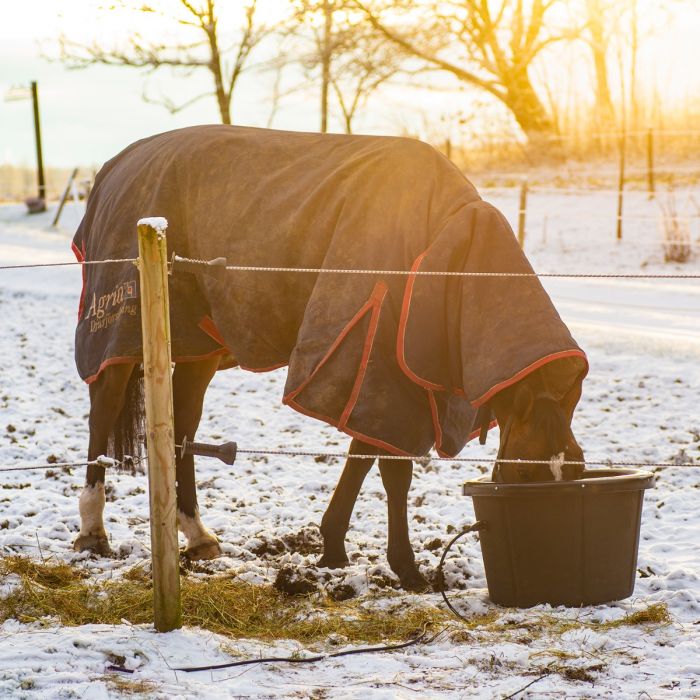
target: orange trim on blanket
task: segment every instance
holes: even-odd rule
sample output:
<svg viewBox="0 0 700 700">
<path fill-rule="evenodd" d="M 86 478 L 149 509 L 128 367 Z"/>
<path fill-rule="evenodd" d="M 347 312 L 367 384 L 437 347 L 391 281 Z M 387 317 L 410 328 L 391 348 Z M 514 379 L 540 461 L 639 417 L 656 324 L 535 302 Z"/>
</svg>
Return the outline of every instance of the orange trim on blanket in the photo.
<svg viewBox="0 0 700 700">
<path fill-rule="evenodd" d="M 568 357 L 581 357 L 584 361 L 585 365 L 585 369 L 582 374 L 582 380 L 588 372 L 588 362 L 587 357 L 582 350 L 573 350 L 560 351 L 541 358 L 518 372 L 510 378 L 499 383 L 490 388 L 487 392 L 475 400 L 471 402 L 472 406 L 478 407 L 485 403 L 496 394 L 521 380 L 537 369 L 553 361 Z"/>
<path fill-rule="evenodd" d="M 84 249 L 82 252 L 75 244 L 75 242 L 71 242 L 71 248 L 78 262 L 81 262 L 81 270 L 82 282 L 81 292 L 79 300 L 78 319 L 78 323 L 82 319 L 82 315 L 84 310 L 84 304 L 86 289 L 86 270 L 84 265 L 82 265 L 84 261 Z"/>
<path fill-rule="evenodd" d="M 94 382 L 105 368 L 112 365 L 132 363 L 135 364 L 142 362 L 142 357 L 140 356 L 126 356 L 110 358 L 104 361 L 100 366 L 97 372 L 85 379 L 85 383 L 90 384 Z"/>
<path fill-rule="evenodd" d="M 348 402 L 339 419 L 339 428 L 343 428 L 347 422 L 356 404 L 362 386 L 378 325 L 381 306 L 386 295 L 388 288 L 385 283 L 379 282 L 375 287 L 371 298 L 377 296 L 373 301 L 372 314 L 363 349 L 360 365 Z"/>
<path fill-rule="evenodd" d="M 347 425 L 340 428 L 337 421 L 330 417 L 312 411 L 302 406 L 292 399 L 282 399 L 284 403 L 300 413 L 315 419 L 325 422 L 343 432 L 351 437 L 356 438 L 367 444 L 386 450 L 390 454 L 408 457 L 412 456 L 411 454 L 383 441 L 368 436 L 347 427 Z"/>
<path fill-rule="evenodd" d="M 367 366 L 378 324 L 379 315 L 382 303 L 388 290 L 387 285 L 383 282 L 377 282 L 368 300 L 342 330 L 333 343 L 330 348 L 308 378 L 299 387 L 283 398 L 283 403 L 297 411 L 312 418 L 325 422 L 350 436 L 358 439 L 365 443 L 384 450 L 390 454 L 401 456 L 410 457 L 410 453 L 388 443 L 366 435 L 347 426 L 347 422 L 356 403 Z M 333 418 L 313 411 L 303 406 L 296 401 L 296 397 L 305 388 L 351 330 L 371 308 L 372 316 L 363 349 L 363 353 L 360 365 L 349 399 L 338 421 Z"/>
<path fill-rule="evenodd" d="M 435 438 L 435 448 L 440 456 L 450 456 L 443 453 L 441 449 L 442 443 L 442 433 L 434 395 L 434 391 L 448 391 L 447 387 L 427 380 L 417 375 L 408 365 L 405 358 L 405 337 L 416 275 L 409 275 L 406 284 L 401 310 L 397 338 L 396 353 L 397 361 L 401 369 L 409 379 L 426 390 L 430 405 Z M 493 386 L 482 396 L 471 402 L 472 406 L 478 407 L 489 400 L 497 393 L 517 382 L 536 370 L 552 361 L 568 357 L 578 356 L 584 360 L 586 367 L 583 376 L 588 373 L 588 361 L 584 351 L 572 349 L 551 354 L 539 359 L 514 375 L 510 378 Z M 415 259 L 411 267 L 411 272 L 417 272 L 430 248 L 428 248 Z M 467 398 L 466 392 L 461 388 L 453 388 L 452 393 Z M 480 429 L 471 433 L 468 438 L 467 443 L 480 434 Z M 489 430 L 499 424 L 495 420 L 489 426 Z"/>
<path fill-rule="evenodd" d="M 398 364 L 404 373 L 412 381 L 427 390 L 445 391 L 447 389 L 441 385 L 431 382 L 420 377 L 413 372 L 407 364 L 404 351 L 405 341 L 405 335 L 413 289 L 416 279 L 416 275 L 409 275 L 406 284 L 399 322 L 396 351 Z M 427 249 L 417 257 L 411 267 L 411 272 L 416 272 L 428 251 Z"/>
<path fill-rule="evenodd" d="M 223 347 L 230 351 L 227 347 L 224 339 L 218 328 L 211 317 L 206 314 L 198 323 L 198 327 Z"/>
<path fill-rule="evenodd" d="M 283 398 L 283 403 L 291 402 L 312 380 L 317 373 L 324 365 L 353 328 L 369 310 L 373 308 L 377 303 L 381 304 L 386 293 L 387 287 L 386 283 L 382 282 L 377 282 L 368 300 L 358 311 L 340 332 L 324 356 L 305 380 L 302 384 Z"/>
<path fill-rule="evenodd" d="M 427 391 L 430 406 L 433 425 L 435 440 L 435 448 L 439 455 L 442 457 L 441 450 L 443 435 L 441 426 L 439 420 L 439 416 L 436 402 L 433 391 Z"/>
<path fill-rule="evenodd" d="M 104 361 L 100 366 L 97 372 L 85 379 L 85 383 L 90 384 L 94 382 L 105 368 L 112 365 L 133 363 L 138 364 L 143 361 L 142 355 L 136 356 L 122 356 L 110 358 Z M 186 356 L 178 356 L 172 359 L 172 363 L 185 363 L 194 362 L 210 358 L 219 355 L 226 354 L 227 350 L 224 348 L 219 348 L 214 351 L 200 355 Z"/>
</svg>

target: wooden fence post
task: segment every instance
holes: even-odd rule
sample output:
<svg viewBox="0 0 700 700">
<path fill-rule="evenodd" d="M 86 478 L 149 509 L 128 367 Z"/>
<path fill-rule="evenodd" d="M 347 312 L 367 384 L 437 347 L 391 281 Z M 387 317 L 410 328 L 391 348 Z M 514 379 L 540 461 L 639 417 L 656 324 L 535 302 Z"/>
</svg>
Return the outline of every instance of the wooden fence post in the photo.
<svg viewBox="0 0 700 700">
<path fill-rule="evenodd" d="M 528 189 L 528 182 L 527 178 L 524 178 L 521 183 L 518 218 L 518 241 L 521 249 L 524 249 L 526 232 L 525 228 L 526 220 L 527 201 Z"/>
<path fill-rule="evenodd" d="M 623 126 L 619 144 L 619 168 L 618 191 L 617 213 L 616 226 L 616 237 L 618 241 L 622 239 L 623 196 L 625 180 L 625 166 L 626 144 L 626 132 Z"/>
<path fill-rule="evenodd" d="M 65 188 L 60 200 L 58 207 L 51 225 L 52 227 L 56 227 L 58 223 L 65 204 L 74 186 L 74 181 L 77 176 L 79 168 L 75 167 L 72 171 L 71 175 L 69 177 Z"/>
<path fill-rule="evenodd" d="M 649 199 L 653 199 L 655 196 L 655 184 L 654 161 L 654 138 L 653 129 L 649 127 L 647 134 L 647 175 Z"/>
<path fill-rule="evenodd" d="M 175 463 L 168 285 L 166 229 L 167 220 L 152 218 L 138 221 L 139 260 L 143 346 L 143 356 L 148 464 L 153 588 L 154 592 L 154 624 L 157 631 L 165 632 L 181 627 L 181 613 L 178 541 L 177 537 Z"/>
</svg>

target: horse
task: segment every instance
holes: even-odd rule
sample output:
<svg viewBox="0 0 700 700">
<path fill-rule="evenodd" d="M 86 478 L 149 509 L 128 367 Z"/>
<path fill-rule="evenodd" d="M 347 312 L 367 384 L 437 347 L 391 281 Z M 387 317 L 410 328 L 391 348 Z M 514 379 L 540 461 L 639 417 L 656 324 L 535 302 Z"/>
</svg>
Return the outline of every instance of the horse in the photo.
<svg viewBox="0 0 700 700">
<path fill-rule="evenodd" d="M 176 444 L 196 438 L 206 389 L 217 371 L 235 365 L 259 371 L 290 365 L 284 402 L 303 413 L 324 420 L 352 437 L 346 462 L 320 526 L 324 549 L 317 566 L 339 568 L 349 564 L 344 542 L 354 506 L 367 473 L 377 460 L 388 506 L 388 563 L 405 590 L 421 591 L 429 585 L 417 566 L 409 535 L 408 504 L 414 457 L 424 455 L 433 445 L 442 456 L 455 456 L 470 437 L 485 434 L 494 419 L 500 427 L 500 445 L 492 479 L 509 483 L 579 478 L 584 458 L 570 426 L 588 364 L 535 278 L 502 214 L 480 199 L 473 187 L 449 162 L 425 144 L 386 137 L 324 136 L 227 127 L 196 127 L 160 135 L 132 145 L 101 169 L 73 245 L 79 260 L 133 256 L 133 239 L 126 224 L 137 212 L 167 214 L 176 234 L 168 245 L 201 257 L 220 246 L 235 260 L 246 251 L 254 260 L 305 268 L 354 259 L 357 266 L 371 264 L 371 249 L 388 264 L 407 265 L 407 274 L 336 283 L 337 275 L 235 285 L 193 274 L 171 279 L 174 430 Z M 81 297 L 75 356 L 90 393 L 88 468 L 79 503 L 81 527 L 73 548 L 107 556 L 111 550 L 104 525 L 105 465 L 98 457 L 136 455 L 143 409 L 139 325 L 134 286 L 126 277 L 99 278 L 104 266 L 86 266 L 86 286 Z M 176 452 L 177 522 L 187 541 L 184 556 L 193 561 L 220 556 L 219 540 L 203 525 L 197 502 L 193 455 Z M 235 213 L 219 212 L 226 226 L 217 230 L 210 201 L 226 204 L 227 181 L 213 176 L 214 165 L 202 166 L 205 151 L 209 160 L 225 156 L 229 168 L 241 167 Z M 420 270 L 494 270 L 500 268 L 526 274 L 512 281 L 419 277 Z M 288 188 L 276 197 L 257 161 L 270 151 Z M 257 243 L 275 225 L 274 237 L 251 249 L 245 225 L 249 225 Z M 192 194 L 213 186 L 215 199 L 202 201 Z M 414 205 L 395 195 L 409 186 L 415 196 Z M 364 239 L 358 241 L 356 212 L 362 211 Z M 207 237 L 196 233 L 202 218 L 209 218 Z M 172 168 L 172 162 L 187 157 L 187 167 Z M 230 217 L 238 217 L 239 229 L 232 235 Z M 400 226 L 385 216 L 393 206 Z M 144 172 L 153 172 L 153 180 L 138 181 Z M 191 181 L 203 169 L 201 184 Z M 254 169 L 245 158 L 254 152 Z M 305 245 L 298 246 L 301 226 Z"/>
</svg>

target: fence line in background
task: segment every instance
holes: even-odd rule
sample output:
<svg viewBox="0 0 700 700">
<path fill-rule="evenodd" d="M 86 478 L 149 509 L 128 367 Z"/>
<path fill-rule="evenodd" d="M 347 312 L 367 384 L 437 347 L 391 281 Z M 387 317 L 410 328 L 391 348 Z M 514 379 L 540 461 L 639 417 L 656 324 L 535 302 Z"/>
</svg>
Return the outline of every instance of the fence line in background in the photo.
<svg viewBox="0 0 700 700">
<path fill-rule="evenodd" d="M 618 194 L 618 189 L 608 188 L 582 187 L 559 187 L 548 185 L 540 185 L 528 184 L 528 191 L 534 193 L 547 193 L 563 195 L 574 194 L 581 194 L 585 195 L 600 194 L 615 196 Z M 501 191 L 506 190 L 514 193 L 518 191 L 518 185 L 495 185 L 481 186 L 477 187 L 479 192 Z M 685 189 L 681 190 L 673 190 L 672 193 L 675 198 L 690 197 L 700 194 L 700 190 L 692 189 Z M 625 189 L 625 195 L 640 195 L 647 199 L 650 192 L 646 189 Z M 700 168 L 697 170 L 700 176 Z"/>
</svg>

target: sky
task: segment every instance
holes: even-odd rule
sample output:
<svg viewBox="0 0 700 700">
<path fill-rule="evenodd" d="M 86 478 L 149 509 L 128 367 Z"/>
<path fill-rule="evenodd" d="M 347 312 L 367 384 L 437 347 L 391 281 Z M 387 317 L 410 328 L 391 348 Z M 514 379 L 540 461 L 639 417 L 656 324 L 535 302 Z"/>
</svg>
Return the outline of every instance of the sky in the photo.
<svg viewBox="0 0 700 700">
<path fill-rule="evenodd" d="M 98 66 L 82 70 L 69 70 L 62 64 L 45 58 L 57 54 L 57 39 L 61 31 L 76 39 L 90 40 L 96 37 L 108 40 L 128 36 L 134 24 L 112 12 L 106 21 L 94 12 L 99 0 L 0 0 L 0 95 L 4 96 L 12 85 L 27 85 L 31 79 L 39 83 L 45 163 L 50 166 L 97 166 L 130 143 L 144 136 L 188 125 L 217 122 L 219 118 L 213 98 L 203 100 L 175 116 L 160 106 L 146 103 L 142 98 L 143 91 L 184 99 L 209 88 L 209 72 L 203 69 L 186 78 L 172 75 L 167 69 L 148 75 L 134 69 Z M 358 124 L 361 131 L 391 133 L 409 131 L 425 138 L 446 122 L 445 115 L 484 109 L 484 98 L 465 91 L 417 92 L 394 86 L 372 100 Z M 656 80 L 681 99 L 698 86 L 687 67 L 700 62 L 700 8 L 697 0 L 669 0 L 680 20 L 662 28 L 649 43 L 640 63 L 640 76 L 654 74 Z M 34 142 L 30 101 L 0 101 L 0 164 L 30 165 L 34 164 Z M 238 99 L 233 106 L 235 123 L 266 127 L 269 123 L 272 74 L 251 73 L 243 78 Z M 319 120 L 317 86 L 307 86 L 284 99 L 272 125 L 278 129 L 317 130 Z M 554 82 L 562 87 L 570 79 L 572 63 L 582 77 L 585 72 L 572 57 L 560 62 L 552 61 L 546 68 L 556 76 Z M 455 84 L 448 78 L 436 78 L 434 74 L 428 79 L 445 87 Z M 340 122 L 334 122 L 331 129 L 340 130 Z M 267 0 L 278 5 L 284 0 Z"/>
</svg>

